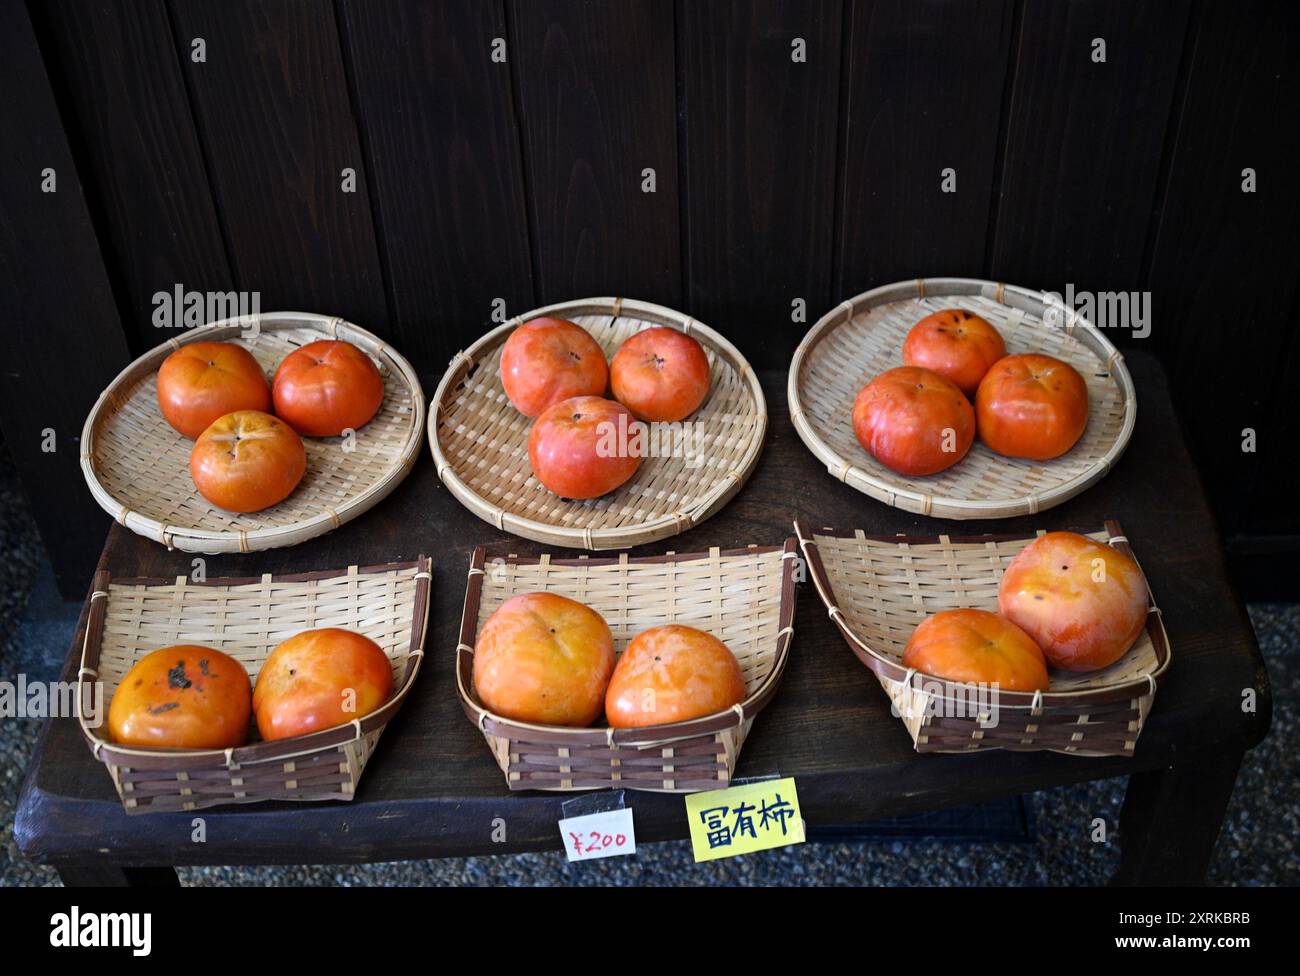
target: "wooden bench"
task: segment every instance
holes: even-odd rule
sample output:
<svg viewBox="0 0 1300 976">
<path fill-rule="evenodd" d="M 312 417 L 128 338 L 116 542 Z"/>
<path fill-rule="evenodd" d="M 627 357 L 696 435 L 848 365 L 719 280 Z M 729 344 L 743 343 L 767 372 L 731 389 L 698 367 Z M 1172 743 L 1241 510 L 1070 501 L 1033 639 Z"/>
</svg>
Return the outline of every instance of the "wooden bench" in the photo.
<svg viewBox="0 0 1300 976">
<path fill-rule="evenodd" d="M 735 775 L 795 776 L 805 817 L 814 825 L 855 823 L 1118 775 L 1131 777 L 1117 833 L 1122 849 L 1120 883 L 1190 883 L 1203 878 L 1244 751 L 1260 741 L 1269 727 L 1271 706 L 1268 678 L 1243 606 L 1226 577 L 1221 542 L 1172 406 L 1164 374 L 1153 357 L 1137 351 L 1127 357 L 1138 392 L 1138 426 L 1126 454 L 1109 476 L 1079 497 L 1039 515 L 993 522 L 944 523 L 891 509 L 834 480 L 799 441 L 785 412 L 785 373 L 763 374 L 771 421 L 763 458 L 749 483 L 721 513 L 685 535 L 645 548 L 645 553 L 777 543 L 792 534 L 791 519 L 875 533 L 1018 532 L 1044 528 L 1098 529 L 1107 516 L 1120 519 L 1150 579 L 1170 636 L 1174 659 L 1133 758 L 1083 758 L 1046 753 L 992 753 L 918 756 L 875 679 L 851 654 L 809 583 L 801 586 L 789 667 L 776 699 L 756 720 Z M 283 803 L 211 809 L 195 814 L 125 815 L 105 769 L 93 759 L 73 719 L 51 719 L 40 736 L 20 797 L 14 832 L 19 848 L 74 883 L 176 882 L 173 865 L 347 863 L 558 849 L 561 803 L 577 794 L 509 792 L 478 731 L 466 719 L 457 700 L 453 667 L 467 568 L 475 544 L 494 554 L 538 552 L 542 547 L 501 533 L 463 509 L 439 483 L 427 450 L 408 480 L 373 511 L 329 534 L 291 549 L 206 559 L 208 576 L 282 573 L 433 556 L 434 574 L 426 668 L 402 713 L 388 728 L 352 802 L 302 805 Z M 172 552 L 114 525 L 99 563 L 116 575 L 163 577 L 190 574 L 192 555 Z M 641 842 L 685 837 L 687 830 L 682 796 L 628 792 Z M 1076 835 L 1084 845 L 1096 811 L 1080 809 Z M 70 651 L 64 678 L 75 677 L 81 634 Z M 206 842 L 191 842 L 195 815 L 206 821 Z M 1243 710 L 1244 690 L 1255 689 L 1255 711 Z M 497 818 L 505 819 L 505 842 L 492 839 Z"/>
</svg>

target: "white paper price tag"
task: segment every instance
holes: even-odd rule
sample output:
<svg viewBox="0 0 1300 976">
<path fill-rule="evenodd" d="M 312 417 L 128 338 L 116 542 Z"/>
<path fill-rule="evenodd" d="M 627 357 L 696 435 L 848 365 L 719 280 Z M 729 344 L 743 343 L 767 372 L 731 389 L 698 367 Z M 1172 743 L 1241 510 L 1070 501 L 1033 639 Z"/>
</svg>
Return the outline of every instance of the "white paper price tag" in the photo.
<svg viewBox="0 0 1300 976">
<path fill-rule="evenodd" d="M 636 850 L 632 813 L 631 808 L 620 808 L 561 820 L 558 825 L 569 862 L 634 854 Z"/>
</svg>

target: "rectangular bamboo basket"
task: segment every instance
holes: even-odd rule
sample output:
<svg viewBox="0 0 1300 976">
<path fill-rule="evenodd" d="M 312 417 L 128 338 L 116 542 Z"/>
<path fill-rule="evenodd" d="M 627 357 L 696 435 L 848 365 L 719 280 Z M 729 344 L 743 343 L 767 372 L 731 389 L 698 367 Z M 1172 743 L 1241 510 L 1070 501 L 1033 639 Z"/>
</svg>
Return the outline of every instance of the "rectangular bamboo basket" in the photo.
<svg viewBox="0 0 1300 976">
<path fill-rule="evenodd" d="M 430 560 L 422 555 L 416 561 L 300 574 L 207 580 L 139 578 L 113 579 L 107 570 L 96 574 L 79 672 L 78 703 L 86 701 L 86 682 L 103 682 L 105 706 L 133 663 L 155 649 L 181 643 L 207 645 L 239 660 L 253 681 L 272 650 L 282 641 L 303 630 L 338 626 L 362 633 L 379 643 L 393 664 L 395 693 L 382 707 L 343 726 L 276 741 L 258 741 L 226 750 L 159 749 L 114 744 L 79 711 L 80 727 L 96 758 L 105 764 L 128 813 L 195 810 L 219 805 L 278 800 L 350 800 L 387 722 L 397 713 L 420 671 L 429 602 Z"/>
<path fill-rule="evenodd" d="M 782 677 L 793 632 L 795 539 L 780 546 L 632 558 L 624 554 L 607 558 L 509 557 L 487 561 L 482 547 L 475 550 L 470 567 L 457 654 L 457 679 L 462 705 L 470 721 L 482 732 L 511 790 L 571 791 L 615 787 L 661 792 L 688 792 L 719 788 L 730 783 L 742 745 L 757 714 L 773 698 Z M 473 692 L 473 649 L 481 625 L 509 596 L 536 591 L 555 592 L 584 603 L 602 615 L 609 624 L 618 654 L 639 631 L 671 622 L 695 627 L 717 636 L 737 655 L 746 681 L 747 698 L 733 709 L 690 720 L 642 728 L 576 728 L 536 725 L 507 719 L 486 709 Z"/>
<path fill-rule="evenodd" d="M 990 749 L 1057 752 L 1086 756 L 1132 755 L 1171 653 L 1160 612 L 1150 595 L 1147 628 L 1121 659 L 1105 669 L 1087 673 L 1051 672 L 1048 693 L 997 692 L 995 713 L 972 686 L 916 672 L 901 665 L 903 648 L 916 626 L 932 612 L 967 607 L 997 611 L 998 587 L 1005 569 L 1015 555 L 1037 536 L 987 535 L 961 538 L 939 537 L 867 536 L 861 531 L 811 530 L 800 520 L 794 523 L 815 588 L 855 655 L 877 676 L 919 752 L 965 752 Z M 1106 531 L 1088 534 L 1132 556 L 1132 550 L 1117 521 L 1106 521 Z"/>
</svg>

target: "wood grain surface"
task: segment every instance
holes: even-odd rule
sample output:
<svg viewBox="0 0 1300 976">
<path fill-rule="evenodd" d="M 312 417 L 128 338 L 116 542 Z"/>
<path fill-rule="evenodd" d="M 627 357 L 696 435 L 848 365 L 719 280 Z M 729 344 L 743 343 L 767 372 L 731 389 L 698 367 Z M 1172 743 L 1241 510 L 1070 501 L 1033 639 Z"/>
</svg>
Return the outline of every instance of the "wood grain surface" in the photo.
<svg viewBox="0 0 1300 976">
<path fill-rule="evenodd" d="M 543 304 L 598 295 L 619 295 L 679 307 L 682 298 L 672 0 L 645 0 L 624 4 L 577 4 L 551 0 L 512 0 L 507 4 L 510 50 L 517 86 L 525 176 L 534 244 L 538 302 Z M 655 192 L 643 192 L 646 169 L 654 170 Z"/>
<path fill-rule="evenodd" d="M 842 12 L 840 0 L 765 0 L 759 3 L 731 0 L 721 3 L 686 3 L 677 26 L 682 91 L 681 156 L 684 174 L 685 265 L 690 312 L 728 336 L 745 337 L 746 356 L 759 368 L 785 366 L 802 335 L 830 300 L 835 193 Z M 792 302 L 802 299 L 805 315 L 796 322 Z M 802 61 L 795 61 L 796 42 L 802 43 Z"/>
<path fill-rule="evenodd" d="M 315 311 L 342 316 L 385 338 L 390 338 L 389 316 L 370 203 L 367 171 L 349 98 L 341 47 L 332 4 L 277 0 L 228 0 L 218 5 L 196 0 L 172 0 L 175 43 L 185 53 L 197 37 L 206 41 L 206 63 L 181 60 L 193 99 L 238 288 L 260 292 L 262 311 Z M 345 168 L 355 172 L 355 192 L 344 191 Z"/>
<path fill-rule="evenodd" d="M 165 0 L 113 0 L 93 4 L 59 0 L 44 11 L 57 44 L 58 61 L 85 140 L 90 180 L 96 199 L 104 209 L 105 227 L 125 286 L 129 312 L 124 331 L 135 356 L 169 339 L 169 334 L 153 325 L 155 293 L 171 294 L 178 284 L 188 291 L 227 291 L 235 287 L 196 125 L 187 95 L 180 61 L 189 55 L 175 45 Z"/>
<path fill-rule="evenodd" d="M 536 306 L 520 150 L 509 63 L 491 60 L 493 42 L 507 37 L 503 7 L 472 0 L 439 3 L 346 1 L 339 7 L 366 159 L 376 203 L 375 218 L 393 313 L 393 340 L 413 363 L 443 364 L 494 324 Z"/>
<path fill-rule="evenodd" d="M 23 4 L 0 4 L 0 57 L 23 83 L 0 86 L 0 131 L 6 133 L 1 151 L 6 177 L 0 181 L 0 317 L 9 346 L 5 364 L 0 370 L 0 418 L 6 446 L 26 488 L 28 502 L 63 592 L 80 594 L 93 571 L 97 541 L 111 522 L 86 491 L 80 473 L 80 433 L 86 414 L 129 355 L 111 281 L 81 183 L 78 167 L 59 121 L 54 92 L 43 67 L 37 39 Z"/>
<path fill-rule="evenodd" d="M 1017 45 L 992 254 L 992 275 L 998 279 L 1062 292 L 1068 282 L 1080 290 L 1131 290 L 1139 287 L 1145 245 L 1168 127 L 1173 117 L 1174 99 L 1191 0 L 1145 4 L 1114 0 L 1025 0 Z M 1098 40 L 1105 43 L 1105 63 L 1092 60 Z"/>
<path fill-rule="evenodd" d="M 1294 4 L 1254 0 L 1240 5 L 1205 4 L 1199 12 L 1187 84 L 1149 275 L 1157 317 L 1152 338 L 1168 364 L 1183 418 L 1194 432 L 1196 453 L 1226 532 L 1300 532 L 1300 506 L 1294 506 L 1295 480 L 1290 449 L 1300 432 L 1300 250 L 1294 245 L 1300 220 L 1300 184 L 1294 177 L 1300 150 L 1300 126 L 1277 124 L 1300 105 L 1300 14 Z M 1242 450 L 1246 429 L 1255 431 L 1256 450 Z M 1245 169 L 1254 170 L 1254 191 L 1244 193 Z M 1256 500 L 1251 506 L 1239 504 L 1244 495 Z"/>
<path fill-rule="evenodd" d="M 947 274 L 975 276 L 985 265 L 995 165 L 1000 155 L 999 126 L 1014 35 L 1012 0 L 978 0 L 919 4 L 904 0 L 855 0 L 850 6 L 850 34 L 846 75 L 843 162 L 843 203 L 839 218 L 838 298 L 845 298 L 888 281 Z M 944 192 L 945 173 L 953 169 L 955 192 Z"/>
</svg>

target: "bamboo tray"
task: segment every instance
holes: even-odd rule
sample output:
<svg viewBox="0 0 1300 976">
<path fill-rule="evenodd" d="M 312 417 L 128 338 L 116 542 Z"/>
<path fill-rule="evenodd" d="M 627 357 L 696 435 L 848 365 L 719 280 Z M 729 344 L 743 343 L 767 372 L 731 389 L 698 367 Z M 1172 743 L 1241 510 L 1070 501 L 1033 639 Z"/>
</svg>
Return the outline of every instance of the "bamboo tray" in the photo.
<svg viewBox="0 0 1300 976">
<path fill-rule="evenodd" d="M 122 526 L 171 548 L 202 553 L 248 552 L 293 545 L 330 531 L 374 506 L 407 476 L 419 453 L 424 417 L 424 396 L 414 370 L 404 358 L 368 331 L 339 318 L 303 312 L 279 312 L 224 320 L 189 330 L 137 359 L 119 374 L 97 400 L 83 427 L 80 464 L 94 499 Z M 354 450 L 344 450 L 343 438 L 303 438 L 309 464 L 301 483 L 287 499 L 259 513 L 237 514 L 214 507 L 194 488 L 188 467 L 192 443 L 167 424 L 157 405 L 156 373 L 163 360 L 180 346 L 197 341 L 232 341 L 247 348 L 270 376 L 284 357 L 302 345 L 324 338 L 341 338 L 363 349 L 376 363 L 385 381 L 385 399 L 377 415 L 355 434 Z"/>
<path fill-rule="evenodd" d="M 414 562 L 291 575 L 209 580 L 114 578 L 105 570 L 95 577 L 78 681 L 79 723 L 92 752 L 109 770 L 127 813 L 188 810 L 272 800 L 350 800 L 385 726 L 401 707 L 420 670 L 429 603 L 430 563 L 423 555 Z M 393 664 L 395 693 L 381 708 L 346 725 L 272 742 L 259 741 L 227 750 L 150 749 L 110 743 L 104 728 L 93 725 L 79 704 L 90 700 L 88 682 L 103 684 L 103 717 L 119 683 L 136 661 L 156 648 L 185 643 L 207 645 L 238 659 L 253 681 L 276 645 L 302 630 L 337 626 L 365 634 L 381 646 Z"/>
<path fill-rule="evenodd" d="M 1037 513 L 1071 498 L 1099 480 L 1112 468 L 1128 444 L 1136 419 L 1136 393 L 1121 354 L 1092 323 L 1043 293 L 1010 285 L 974 279 L 932 278 L 885 285 L 847 300 L 820 319 L 797 347 L 789 372 L 788 395 L 792 420 L 800 437 L 834 477 L 876 499 L 909 512 L 952 519 L 998 518 Z M 1067 362 L 1078 370 L 1089 387 L 1090 413 L 1087 428 L 1071 452 L 1046 462 L 1007 458 L 990 451 L 978 438 L 965 458 L 944 472 L 927 477 L 910 477 L 888 470 L 860 446 L 853 431 L 851 413 L 856 394 L 869 380 L 887 369 L 903 365 L 902 345 L 914 323 L 933 312 L 958 306 L 984 317 L 1003 335 L 1008 353 L 1041 352 Z"/>
<path fill-rule="evenodd" d="M 739 753 L 756 715 L 773 698 L 782 677 L 793 632 L 795 539 L 788 539 L 783 546 L 646 557 L 517 558 L 486 560 L 482 547 L 476 549 L 470 566 L 456 664 L 459 695 L 467 717 L 482 732 L 511 790 L 531 789 L 565 791 L 618 787 L 659 792 L 689 792 L 722 787 L 730 782 Z M 484 708 L 473 691 L 473 649 L 481 625 L 510 596 L 533 591 L 554 591 L 584 603 L 607 619 L 619 654 L 636 634 L 652 626 L 679 623 L 707 631 L 726 643 L 740 660 L 748 697 L 732 709 L 695 719 L 642 728 L 572 728 L 530 724 L 507 719 Z"/>
<path fill-rule="evenodd" d="M 1170 664 L 1171 652 L 1159 609 L 1151 598 L 1146 630 L 1119 661 L 1107 668 L 1090 673 L 1050 672 L 1050 690 L 1045 693 L 998 692 L 996 725 L 988 726 L 987 698 L 974 694 L 974 686 L 945 680 L 903 667 L 902 652 L 915 627 L 930 614 L 943 610 L 968 607 L 997 611 L 998 585 L 1008 564 L 1036 535 L 1022 537 L 983 535 L 969 538 L 878 536 L 824 529 L 815 533 L 799 520 L 794 523 L 817 592 L 856 656 L 877 676 L 919 752 L 965 752 L 983 749 L 1056 752 L 1087 756 L 1131 755 L 1154 699 L 1158 680 Z M 1118 523 L 1108 520 L 1105 531 L 1089 535 L 1134 556 Z"/>
<path fill-rule="evenodd" d="M 752 369 L 733 345 L 715 331 L 685 315 L 654 304 L 619 298 L 594 298 L 551 305 L 526 313 L 490 331 L 453 359 L 434 396 L 428 424 L 428 435 L 440 479 L 467 509 L 502 530 L 549 545 L 594 550 L 625 548 L 657 541 L 689 529 L 721 509 L 749 477 L 760 454 L 767 423 L 766 401 Z M 515 410 L 506 396 L 499 377 L 500 348 L 517 325 L 544 314 L 566 318 L 584 327 L 611 357 L 625 339 L 647 327 L 666 326 L 690 334 L 703 345 L 711 365 L 711 390 L 704 404 L 688 419 L 697 435 L 692 457 L 647 457 L 632 480 L 601 498 L 579 501 L 563 499 L 547 490 L 532 475 L 527 446 L 531 421 Z"/>
</svg>

